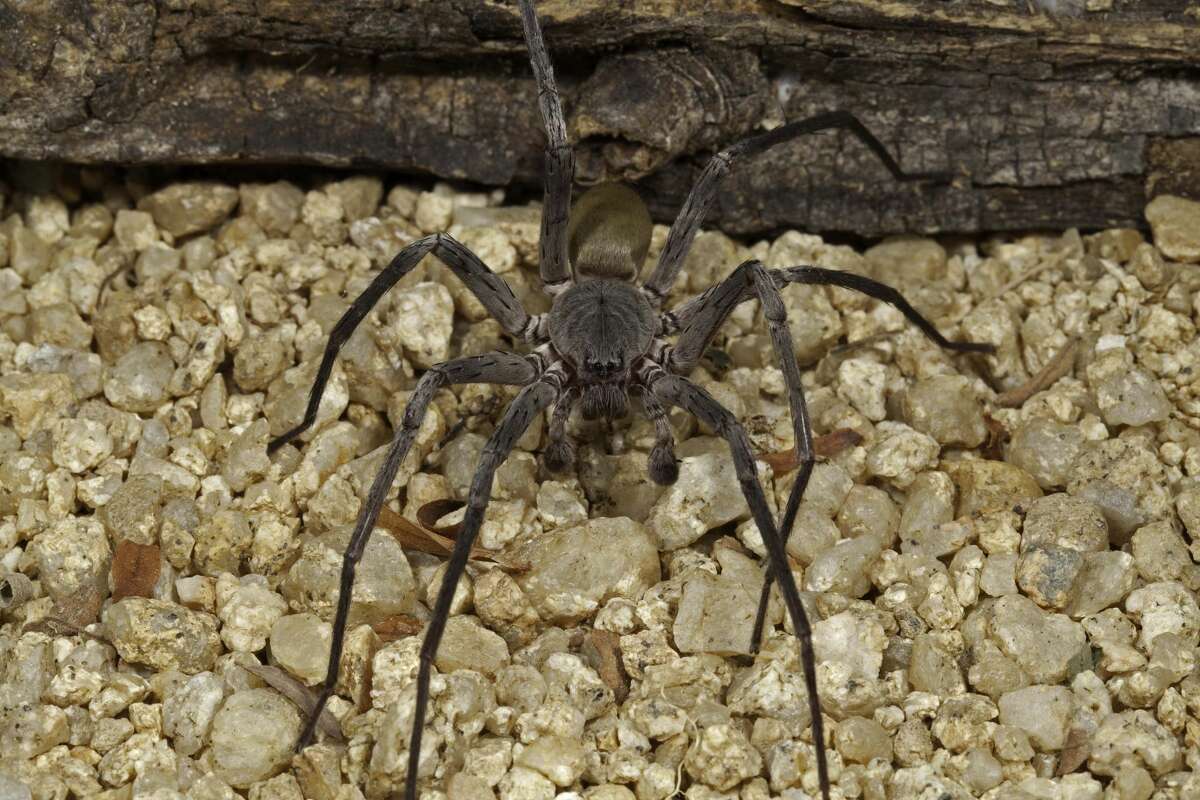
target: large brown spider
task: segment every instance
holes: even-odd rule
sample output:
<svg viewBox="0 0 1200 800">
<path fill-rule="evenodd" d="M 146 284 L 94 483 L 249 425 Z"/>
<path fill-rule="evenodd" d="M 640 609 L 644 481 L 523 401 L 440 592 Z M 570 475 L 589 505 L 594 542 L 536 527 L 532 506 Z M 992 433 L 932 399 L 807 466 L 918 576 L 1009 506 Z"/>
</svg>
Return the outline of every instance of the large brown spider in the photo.
<svg viewBox="0 0 1200 800">
<path fill-rule="evenodd" d="M 789 282 L 850 288 L 893 305 L 939 346 L 958 352 L 991 353 L 993 345 L 948 341 L 892 287 L 852 273 L 809 266 L 770 270 L 757 260 L 746 261 L 720 283 L 671 311 L 661 309 L 721 180 L 739 159 L 811 132 L 847 129 L 874 152 L 897 180 L 940 179 L 939 173 L 904 173 L 877 138 L 852 114 L 837 110 L 790 123 L 716 153 L 700 176 L 672 226 L 654 271 L 641 286 L 636 282 L 650 243 L 651 218 L 636 192 L 618 184 L 599 185 L 582 195 L 569 216 L 574 164 L 558 93 L 532 0 L 518 0 L 546 130 L 544 202 L 540 233 L 540 273 L 544 290 L 554 301 L 549 313 L 529 316 L 508 285 L 473 253 L 448 234 L 432 234 L 405 247 L 354 302 L 334 328 L 323 356 L 301 424 L 269 443 L 272 452 L 312 426 L 338 351 L 383 295 L 429 253 L 435 254 L 461 279 L 508 334 L 533 346 L 528 356 L 501 351 L 455 359 L 432 367 L 418 382 L 345 551 L 327 675 L 298 747 L 311 741 L 319 715 L 336 685 L 356 567 L 390 488 L 436 391 L 447 384 L 488 383 L 523 386 L 487 442 L 470 488 L 465 517 L 422 644 L 405 797 L 414 800 L 432 664 L 447 623 L 451 602 L 484 517 L 495 472 L 535 416 L 553 407 L 545 465 L 556 472 L 573 462 L 573 447 L 565 432 L 567 418 L 577 401 L 585 418 L 618 418 L 628 411 L 630 393 L 638 394 L 657 434 L 647 467 L 653 481 L 671 484 L 679 477 L 667 408 L 677 406 L 691 413 L 727 441 L 743 493 L 770 555 L 753 640 L 758 647 L 771 580 L 779 582 L 786 608 L 801 645 L 821 793 L 828 800 L 830 789 L 810 627 L 785 555 L 785 544 L 815 463 L 811 428 L 780 290 Z M 737 305 L 754 297 L 760 300 L 787 388 L 800 467 L 778 529 L 757 477 L 749 439 L 738 420 L 701 387 L 687 379 L 724 320 Z"/>
</svg>

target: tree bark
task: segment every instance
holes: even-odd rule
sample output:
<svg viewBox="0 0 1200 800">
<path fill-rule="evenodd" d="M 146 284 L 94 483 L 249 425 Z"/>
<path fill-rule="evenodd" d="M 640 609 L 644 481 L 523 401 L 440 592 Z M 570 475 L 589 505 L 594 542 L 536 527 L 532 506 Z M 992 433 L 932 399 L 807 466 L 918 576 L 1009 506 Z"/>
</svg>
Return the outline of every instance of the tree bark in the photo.
<svg viewBox="0 0 1200 800">
<path fill-rule="evenodd" d="M 896 184 L 867 150 L 846 134 L 817 134 L 740 163 L 724 183 L 709 223 L 742 235 L 789 227 L 870 236 L 912 230 L 964 231 L 1140 225 L 1149 193 L 1200 194 L 1200 15 L 1183 0 L 958 0 L 558 0 L 538 5 L 578 153 L 580 184 L 616 179 L 637 181 L 657 220 L 669 220 L 713 151 L 780 122 L 838 108 L 857 113 L 909 170 L 951 170 L 957 178 L 949 185 Z M 194 0 L 32 0 L 0 6 L 0 157 L 94 163 L 279 163 L 396 170 L 495 185 L 538 186 L 543 138 L 515 5 L 484 0 Z"/>
</svg>

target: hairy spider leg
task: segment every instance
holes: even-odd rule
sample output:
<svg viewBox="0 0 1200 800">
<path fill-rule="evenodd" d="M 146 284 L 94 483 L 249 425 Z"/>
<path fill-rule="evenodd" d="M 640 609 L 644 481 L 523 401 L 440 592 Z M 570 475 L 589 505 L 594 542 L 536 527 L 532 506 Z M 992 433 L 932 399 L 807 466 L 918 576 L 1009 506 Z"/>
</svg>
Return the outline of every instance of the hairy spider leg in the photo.
<svg viewBox="0 0 1200 800">
<path fill-rule="evenodd" d="M 645 291 L 660 304 L 672 288 L 700 225 L 715 199 L 718 185 L 738 159 L 760 153 L 777 145 L 805 135 L 830 130 L 846 130 L 871 149 L 896 180 L 904 182 L 924 180 L 947 182 L 951 176 L 948 172 L 905 172 L 878 138 L 854 115 L 847 111 L 837 110 L 823 113 L 804 119 L 785 124 L 769 132 L 743 140 L 713 156 L 694 184 L 671 228 L 655 269 L 644 285 Z"/>
<path fill-rule="evenodd" d="M 743 494 L 768 550 L 768 574 L 774 574 L 780 585 L 786 607 L 801 647 L 801 653 L 819 781 L 823 798 L 830 800 L 830 787 L 824 739 L 824 728 L 817 688 L 811 628 L 787 559 L 783 541 L 775 527 L 775 523 L 757 474 L 754 456 L 744 429 L 735 416 L 703 389 L 682 376 L 662 372 L 650 380 L 648 390 L 664 403 L 683 408 L 712 429 L 727 442 Z"/>
<path fill-rule="evenodd" d="M 949 341 L 893 287 L 851 272 L 806 266 L 769 271 L 756 261 L 748 261 L 739 266 L 730 276 L 674 312 L 671 320 L 681 333 L 676 346 L 672 351 L 669 366 L 674 373 L 686 374 L 694 368 L 721 325 L 737 305 L 756 296 L 762 303 L 788 392 L 798 458 L 799 471 L 789 495 L 779 532 L 786 544 L 815 463 L 812 442 L 811 424 L 805 402 L 779 290 L 789 283 L 836 286 L 857 291 L 895 307 L 933 342 L 952 352 L 989 354 L 995 352 L 995 346 L 987 343 Z M 772 577 L 769 571 L 761 595 L 752 638 L 752 650 L 756 652 L 761 641 Z"/>
<path fill-rule="evenodd" d="M 510 405 L 485 446 L 469 491 L 466 513 L 437 596 L 425 637 L 421 645 L 405 790 L 405 800 L 416 800 L 419 761 L 424 722 L 428 703 L 431 666 L 444 632 L 455 591 L 465 569 L 470 551 L 480 530 L 490 496 L 494 474 L 534 418 L 555 401 L 561 392 L 562 376 L 551 367 L 534 382 L 525 386 Z"/>
<path fill-rule="evenodd" d="M 544 290 L 555 296 L 569 285 L 572 278 L 568 256 L 568 221 L 574 172 L 574 154 L 568 142 L 565 121 L 551 63 L 544 42 L 532 0 L 520 0 L 522 25 L 537 86 L 540 111 L 546 131 L 544 193 L 539 245 L 540 263 L 539 268 Z"/>
<path fill-rule="evenodd" d="M 510 335 L 523 338 L 532 320 L 506 282 L 486 266 L 481 259 L 450 235 L 439 233 L 417 240 L 404 247 L 355 300 L 339 320 L 331 333 L 310 392 L 303 419 L 298 425 L 272 440 L 266 449 L 270 454 L 311 427 L 315 421 L 323 394 L 339 351 L 386 292 L 408 273 L 428 254 L 432 253 L 445 263 Z"/>
<path fill-rule="evenodd" d="M 297 751 L 311 743 L 320 716 L 336 685 L 349 612 L 356 567 L 361 558 L 392 484 L 419 430 L 429 405 L 438 389 L 449 384 L 477 383 L 481 382 L 512 385 L 527 385 L 537 377 L 537 369 L 530 359 L 511 353 L 494 352 L 445 362 L 432 368 L 423 375 L 407 404 L 402 421 L 385 456 L 384 461 L 371 486 L 343 557 L 338 600 L 333 626 L 327 673 L 315 706 L 297 743 Z M 457 575 L 453 580 L 447 579 L 445 583 L 451 585 L 457 583 Z"/>
</svg>

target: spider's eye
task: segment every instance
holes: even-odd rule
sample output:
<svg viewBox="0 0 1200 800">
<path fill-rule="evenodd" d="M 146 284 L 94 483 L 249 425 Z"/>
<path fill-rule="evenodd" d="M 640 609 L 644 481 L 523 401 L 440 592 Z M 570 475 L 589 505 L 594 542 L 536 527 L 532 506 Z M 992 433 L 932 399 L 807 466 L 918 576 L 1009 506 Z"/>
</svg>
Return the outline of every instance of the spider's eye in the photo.
<svg viewBox="0 0 1200 800">
<path fill-rule="evenodd" d="M 603 378 L 612 376 L 620 372 L 623 366 L 623 360 L 618 357 L 607 359 L 603 359 L 589 358 L 584 360 L 584 367 L 585 371 L 596 377 Z"/>
</svg>

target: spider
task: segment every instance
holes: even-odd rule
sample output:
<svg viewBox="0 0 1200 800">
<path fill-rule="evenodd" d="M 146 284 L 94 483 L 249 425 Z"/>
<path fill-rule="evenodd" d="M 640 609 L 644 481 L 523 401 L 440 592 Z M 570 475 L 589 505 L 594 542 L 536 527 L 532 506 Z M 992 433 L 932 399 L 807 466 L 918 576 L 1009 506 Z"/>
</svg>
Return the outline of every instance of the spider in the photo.
<svg viewBox="0 0 1200 800">
<path fill-rule="evenodd" d="M 453 271 L 509 335 L 532 346 L 527 356 L 502 351 L 454 359 L 430 368 L 417 383 L 356 524 L 344 555 L 326 679 L 297 746 L 311 742 L 318 718 L 336 685 L 355 571 L 389 490 L 437 390 L 450 384 L 487 383 L 521 386 L 484 448 L 469 491 L 465 516 L 421 646 L 405 796 L 416 799 L 417 771 L 434 658 L 445 629 L 452 599 L 482 524 L 496 470 L 535 417 L 550 408 L 549 442 L 542 460 L 552 473 L 569 468 L 575 452 L 565 423 L 576 404 L 587 419 L 616 419 L 628 413 L 631 395 L 637 395 L 656 432 L 647 467 L 651 479 L 664 486 L 675 482 L 679 474 L 667 409 L 678 406 L 712 428 L 729 446 L 742 492 L 768 551 L 768 566 L 752 641 L 757 650 L 772 580 L 777 581 L 801 649 L 821 793 L 828 800 L 830 788 L 810 626 L 785 555 L 785 544 L 815 463 L 811 428 L 780 290 L 787 284 L 829 285 L 856 290 L 894 306 L 939 346 L 959 353 L 992 353 L 992 344 L 948 341 L 892 287 L 853 273 L 808 266 L 771 270 L 755 259 L 744 262 L 718 284 L 673 310 L 661 310 L 723 176 L 740 160 L 805 134 L 834 129 L 847 130 L 872 150 L 898 181 L 944 179 L 940 173 L 905 173 L 875 136 L 852 113 L 836 111 L 789 123 L 716 154 L 701 173 L 674 222 L 653 272 L 640 286 L 636 283 L 650 244 L 651 220 L 645 205 L 632 188 L 604 183 L 585 192 L 569 213 L 575 163 L 552 71 L 532 0 L 519 0 L 521 21 L 538 90 L 540 112 L 546 130 L 544 196 L 539 245 L 542 288 L 553 300 L 550 312 L 529 316 L 508 285 L 474 254 L 448 234 L 433 234 L 407 245 L 352 304 L 332 330 L 300 424 L 269 443 L 272 452 L 312 426 L 338 351 L 384 294 L 428 254 L 433 253 Z M 740 302 L 759 299 L 786 386 L 800 464 L 781 525 L 777 528 L 756 472 L 754 455 L 742 424 L 704 389 L 688 379 L 723 322 Z"/>
</svg>

